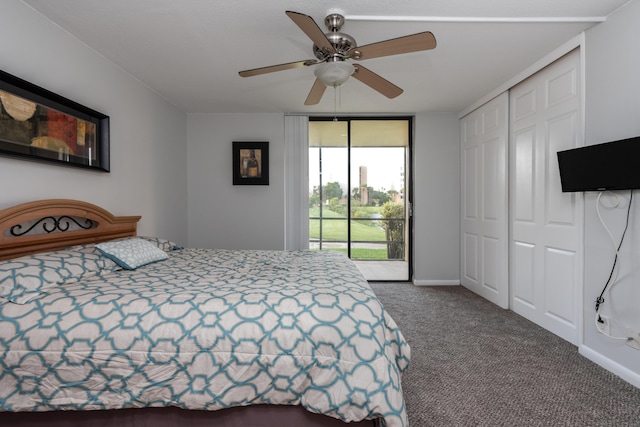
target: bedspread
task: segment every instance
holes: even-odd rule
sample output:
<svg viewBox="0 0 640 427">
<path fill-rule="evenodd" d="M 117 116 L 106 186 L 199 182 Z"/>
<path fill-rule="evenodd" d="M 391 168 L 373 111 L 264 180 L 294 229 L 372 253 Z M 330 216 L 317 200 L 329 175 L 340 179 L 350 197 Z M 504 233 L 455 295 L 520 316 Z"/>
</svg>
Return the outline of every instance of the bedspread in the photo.
<svg viewBox="0 0 640 427">
<path fill-rule="evenodd" d="M 246 251 L 187 249 L 171 252 L 169 259 L 130 271 L 105 272 L 86 280 L 49 289 L 46 294 L 24 305 L 0 301 L 0 411 L 86 410 L 154 406 L 176 406 L 187 409 L 211 410 L 259 403 L 301 405 L 311 411 L 350 421 L 381 417 L 387 426 L 408 426 L 400 378 L 409 363 L 410 350 L 400 331 L 351 261 L 340 253 L 325 251 Z"/>
</svg>

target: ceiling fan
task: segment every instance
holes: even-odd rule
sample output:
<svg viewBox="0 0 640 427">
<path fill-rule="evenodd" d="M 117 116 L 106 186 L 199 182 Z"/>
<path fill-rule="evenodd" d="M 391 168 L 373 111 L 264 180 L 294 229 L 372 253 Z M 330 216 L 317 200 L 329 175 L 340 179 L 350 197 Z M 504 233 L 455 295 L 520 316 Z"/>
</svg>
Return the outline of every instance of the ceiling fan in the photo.
<svg viewBox="0 0 640 427">
<path fill-rule="evenodd" d="M 286 11 L 287 16 L 314 42 L 313 51 L 316 59 L 312 59 L 252 69 L 238 72 L 240 76 L 247 77 L 306 66 L 317 65 L 314 72 L 316 79 L 305 101 L 305 105 L 314 105 L 319 103 L 327 87 L 337 87 L 345 82 L 352 76 L 389 98 L 395 98 L 403 92 L 401 88 L 359 64 L 352 64 L 349 60 L 362 60 L 432 49 L 436 47 L 436 40 L 431 32 L 424 32 L 370 44 L 358 47 L 354 38 L 340 30 L 345 21 L 342 11 L 330 11 L 324 21 L 330 32 L 325 34 L 310 16 L 291 11 Z"/>
</svg>

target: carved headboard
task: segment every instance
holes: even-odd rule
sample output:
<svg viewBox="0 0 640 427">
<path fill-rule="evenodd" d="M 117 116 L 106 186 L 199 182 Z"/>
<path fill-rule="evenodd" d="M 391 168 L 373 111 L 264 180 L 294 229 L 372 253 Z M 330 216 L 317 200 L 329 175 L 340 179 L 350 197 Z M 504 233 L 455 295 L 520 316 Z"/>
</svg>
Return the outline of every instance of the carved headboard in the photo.
<svg viewBox="0 0 640 427">
<path fill-rule="evenodd" d="M 137 236 L 137 224 L 141 216 L 115 216 L 104 209 L 92 204 L 82 201 L 63 199 L 48 199 L 21 204 L 0 211 L 0 261 L 34 253 L 56 250 L 79 244 L 97 243 L 123 237 Z"/>
</svg>

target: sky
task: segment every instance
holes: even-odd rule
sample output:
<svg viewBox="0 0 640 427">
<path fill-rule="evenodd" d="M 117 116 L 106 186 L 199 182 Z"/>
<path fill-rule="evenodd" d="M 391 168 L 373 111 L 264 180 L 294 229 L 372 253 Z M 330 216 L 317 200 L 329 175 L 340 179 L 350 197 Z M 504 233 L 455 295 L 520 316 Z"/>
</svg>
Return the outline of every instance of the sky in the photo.
<svg viewBox="0 0 640 427">
<path fill-rule="evenodd" d="M 383 189 L 400 191 L 404 186 L 402 182 L 405 162 L 405 147 L 375 147 L 359 148 L 351 148 L 352 178 L 352 186 L 359 186 L 359 166 L 367 166 L 367 186 L 377 190 Z M 324 147 L 322 152 L 323 186 L 328 182 L 339 182 L 345 193 L 347 184 L 347 148 L 332 148 Z M 319 184 L 319 169 L 318 148 L 309 147 L 309 182 L 310 190 Z"/>
</svg>

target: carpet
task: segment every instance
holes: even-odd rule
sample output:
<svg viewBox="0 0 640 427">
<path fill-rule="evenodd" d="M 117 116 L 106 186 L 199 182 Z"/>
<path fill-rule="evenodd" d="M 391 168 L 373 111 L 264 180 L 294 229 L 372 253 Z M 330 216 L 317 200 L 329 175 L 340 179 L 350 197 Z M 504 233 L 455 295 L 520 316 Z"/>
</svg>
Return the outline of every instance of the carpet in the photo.
<svg viewBox="0 0 640 427">
<path fill-rule="evenodd" d="M 418 287 L 408 283 L 371 283 L 372 288 L 401 329 L 412 350 L 411 364 L 402 381 L 411 427 L 434 426 L 640 426 L 640 390 L 580 355 L 575 346 L 509 310 L 504 310 L 460 286 Z"/>
</svg>

